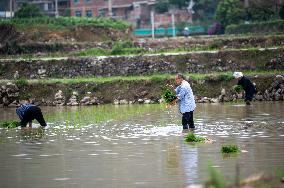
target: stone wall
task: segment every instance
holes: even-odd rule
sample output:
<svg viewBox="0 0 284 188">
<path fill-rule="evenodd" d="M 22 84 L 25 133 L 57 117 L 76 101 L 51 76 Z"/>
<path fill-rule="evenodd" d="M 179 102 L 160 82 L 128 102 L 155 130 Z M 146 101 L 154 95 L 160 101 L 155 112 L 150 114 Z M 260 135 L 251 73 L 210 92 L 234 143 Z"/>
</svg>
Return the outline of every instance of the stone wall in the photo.
<svg viewBox="0 0 284 188">
<path fill-rule="evenodd" d="M 0 106 L 16 106 L 25 100 L 29 100 L 37 105 L 60 106 L 67 105 L 71 106 L 84 105 L 95 105 L 107 103 L 122 104 L 131 104 L 135 103 L 140 104 L 157 103 L 161 102 L 161 98 L 162 88 L 167 84 L 174 84 L 174 79 L 167 79 L 165 80 L 147 80 L 125 81 L 120 80 L 111 82 L 97 83 L 92 82 L 88 83 L 70 84 L 48 84 L 40 83 L 34 84 L 16 85 L 12 83 L 0 84 Z M 189 81 L 192 87 L 197 102 L 202 103 L 209 102 L 213 103 L 218 102 L 227 102 L 243 98 L 243 93 L 237 94 L 232 88 L 238 82 L 235 80 L 217 80 L 213 78 L 212 79 L 196 80 L 191 80 Z M 284 79 L 283 75 L 273 75 L 269 76 L 261 76 L 249 77 L 256 84 L 257 92 L 254 99 L 261 101 L 275 101 L 284 100 Z"/>
<path fill-rule="evenodd" d="M 42 78 L 69 78 L 91 76 L 117 76 L 140 75 L 145 75 L 161 73 L 174 73 L 178 72 L 203 73 L 218 72 L 240 70 L 284 70 L 284 49 L 262 49 L 260 50 L 239 50 L 229 51 L 185 53 L 187 54 L 169 55 L 126 56 L 112 57 L 76 58 L 50 60 L 0 60 L 0 79 L 12 79 L 15 71 L 19 72 L 20 77 L 29 79 Z"/>
</svg>

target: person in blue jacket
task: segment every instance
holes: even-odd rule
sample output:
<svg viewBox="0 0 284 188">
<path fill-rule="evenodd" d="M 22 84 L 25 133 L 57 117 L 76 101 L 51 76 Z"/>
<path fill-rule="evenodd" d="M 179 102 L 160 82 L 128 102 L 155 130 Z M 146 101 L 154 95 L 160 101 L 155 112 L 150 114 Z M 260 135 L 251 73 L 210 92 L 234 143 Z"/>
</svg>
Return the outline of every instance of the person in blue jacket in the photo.
<svg viewBox="0 0 284 188">
<path fill-rule="evenodd" d="M 193 113 L 196 107 L 194 96 L 190 85 L 185 79 L 185 78 L 182 74 L 178 73 L 175 78 L 176 83 L 179 85 L 175 90 L 176 91 L 176 95 L 178 100 L 180 113 L 182 114 L 182 120 L 183 130 L 193 129 L 195 128 L 193 118 Z"/>
<path fill-rule="evenodd" d="M 19 117 L 21 121 L 20 123 L 21 127 L 26 127 L 29 122 L 29 127 L 32 127 L 32 120 L 36 119 L 40 124 L 42 127 L 46 127 L 46 123 L 44 119 L 43 115 L 40 108 L 37 106 L 32 104 L 26 103 L 27 104 L 22 104 L 18 109 L 17 107 L 16 112 Z"/>
</svg>

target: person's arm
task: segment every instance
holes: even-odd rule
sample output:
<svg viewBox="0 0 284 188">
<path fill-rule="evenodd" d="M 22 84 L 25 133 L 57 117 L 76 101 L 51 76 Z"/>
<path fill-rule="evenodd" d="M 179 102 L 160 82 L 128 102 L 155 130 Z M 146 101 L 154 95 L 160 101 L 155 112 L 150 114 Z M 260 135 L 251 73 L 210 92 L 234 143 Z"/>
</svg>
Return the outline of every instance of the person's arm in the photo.
<svg viewBox="0 0 284 188">
<path fill-rule="evenodd" d="M 20 124 L 21 127 L 24 128 L 25 128 L 28 122 L 29 121 L 23 120 L 25 119 L 21 119 Z"/>
<path fill-rule="evenodd" d="M 32 128 L 32 121 L 29 121 L 29 127 Z"/>
<path fill-rule="evenodd" d="M 183 100 L 185 96 L 187 91 L 186 90 L 186 89 L 182 87 L 181 86 L 178 94 L 177 92 L 177 97 L 179 100 Z"/>
</svg>

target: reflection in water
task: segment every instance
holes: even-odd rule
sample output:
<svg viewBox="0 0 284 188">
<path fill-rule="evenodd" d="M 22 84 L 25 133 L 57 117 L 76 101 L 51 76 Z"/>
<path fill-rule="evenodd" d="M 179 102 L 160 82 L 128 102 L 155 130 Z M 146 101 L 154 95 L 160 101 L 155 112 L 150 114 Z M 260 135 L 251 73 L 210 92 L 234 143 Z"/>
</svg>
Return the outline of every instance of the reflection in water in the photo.
<svg viewBox="0 0 284 188">
<path fill-rule="evenodd" d="M 186 183 L 188 184 L 192 184 L 197 181 L 198 181 L 198 153 L 197 146 L 193 145 L 185 145 L 183 144 L 181 151 L 182 155 L 181 158 L 186 177 Z"/>
<path fill-rule="evenodd" d="M 242 177 L 264 170 L 272 171 L 277 167 L 284 167 L 283 161 L 284 149 L 284 130 L 283 103 L 255 103 L 251 106 L 244 106 L 228 104 L 199 104 L 195 113 L 196 134 L 216 140 L 213 144 L 203 144 L 191 145 L 185 143 L 181 133 L 182 129 L 180 125 L 180 114 L 175 107 L 167 109 L 162 105 L 136 105 L 114 106 L 109 105 L 101 106 L 68 108 L 64 107 L 56 108 L 46 107 L 42 108 L 47 118 L 49 129 L 34 129 L 23 131 L 19 129 L 0 129 L 0 178 L 1 176 L 0 187 L 172 187 L 184 187 L 189 184 L 202 183 L 208 179 L 207 169 L 209 160 L 224 173 L 227 180 L 234 181 L 236 163 L 240 163 L 240 173 Z M 247 152 L 230 158 L 224 158 L 220 153 L 221 144 L 234 143 Z M 17 119 L 13 109 L 4 109 L 0 114 L 0 119 Z"/>
</svg>

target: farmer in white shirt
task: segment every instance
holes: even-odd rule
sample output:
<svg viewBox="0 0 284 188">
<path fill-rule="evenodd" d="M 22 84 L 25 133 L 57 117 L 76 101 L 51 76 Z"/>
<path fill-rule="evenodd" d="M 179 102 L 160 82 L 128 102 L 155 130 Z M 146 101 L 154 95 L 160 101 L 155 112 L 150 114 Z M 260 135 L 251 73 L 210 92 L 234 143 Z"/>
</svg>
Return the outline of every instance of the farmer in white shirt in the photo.
<svg viewBox="0 0 284 188">
<path fill-rule="evenodd" d="M 193 93 L 189 83 L 185 80 L 185 77 L 181 74 L 180 73 L 176 75 L 175 80 L 176 82 L 179 86 L 175 89 L 177 98 L 178 98 L 179 106 L 180 113 L 182 114 L 182 122 L 183 128 L 184 130 L 193 129 L 195 128 L 193 118 L 193 111 L 195 110 L 196 106 Z"/>
</svg>

